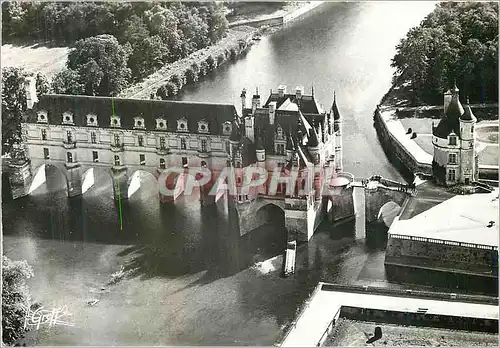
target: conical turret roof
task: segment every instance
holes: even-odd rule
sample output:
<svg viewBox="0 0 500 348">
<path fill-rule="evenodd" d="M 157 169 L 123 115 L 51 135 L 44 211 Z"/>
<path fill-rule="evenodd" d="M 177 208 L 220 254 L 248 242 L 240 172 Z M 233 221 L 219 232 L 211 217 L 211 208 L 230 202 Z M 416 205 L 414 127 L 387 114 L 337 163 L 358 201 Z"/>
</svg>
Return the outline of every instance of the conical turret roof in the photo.
<svg viewBox="0 0 500 348">
<path fill-rule="evenodd" d="M 336 102 L 336 95 L 334 91 L 334 98 L 333 103 L 331 109 L 331 111 L 333 115 L 334 120 L 338 120 L 340 119 L 340 115 Z"/>
<path fill-rule="evenodd" d="M 452 132 L 460 136 L 459 118 L 464 114 L 464 110 L 458 98 L 458 94 L 454 94 L 447 109 L 445 116 L 441 119 L 438 125 L 434 130 L 434 135 L 440 138 L 446 139 Z"/>
<path fill-rule="evenodd" d="M 467 102 L 464 109 L 464 112 L 460 118 L 461 120 L 468 121 L 477 121 L 477 119 L 474 115 L 471 109 L 469 104 L 469 100 L 467 98 Z"/>
</svg>

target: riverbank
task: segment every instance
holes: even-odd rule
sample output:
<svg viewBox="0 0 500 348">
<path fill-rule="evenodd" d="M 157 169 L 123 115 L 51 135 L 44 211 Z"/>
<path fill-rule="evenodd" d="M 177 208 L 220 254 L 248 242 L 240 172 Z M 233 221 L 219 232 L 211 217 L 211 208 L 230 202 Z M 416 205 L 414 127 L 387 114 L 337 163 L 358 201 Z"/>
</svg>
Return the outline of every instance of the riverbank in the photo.
<svg viewBox="0 0 500 348">
<path fill-rule="evenodd" d="M 236 59 L 247 52 L 254 43 L 254 34 L 271 34 L 287 23 L 296 20 L 324 3 L 323 1 L 291 3 L 269 15 L 250 15 L 242 19 L 236 17 L 230 22 L 227 36 L 216 44 L 193 53 L 189 56 L 174 63 L 168 64 L 139 83 L 129 87 L 120 93 L 118 97 L 125 98 L 145 99 L 152 98 L 164 98 L 174 96 L 189 83 L 196 83 L 196 81 L 186 81 L 186 71 L 193 70 L 193 64 L 200 67 L 199 71 L 193 71 L 198 75 L 195 79 L 201 78 L 209 72 L 201 69 L 201 65 L 212 65 L 210 70 L 214 70 L 228 62 Z M 169 82 L 176 84 L 177 91 L 169 94 L 159 90 Z M 176 77 L 180 77 L 180 83 Z"/>
<path fill-rule="evenodd" d="M 245 25 L 258 27 L 265 26 L 280 26 L 294 20 L 311 11 L 324 3 L 324 1 L 312 1 L 308 2 L 291 2 L 282 9 L 271 14 L 252 16 L 249 18 L 240 18 L 236 17 L 233 21 L 230 22 L 229 27 L 235 27 Z"/>
<path fill-rule="evenodd" d="M 199 66 L 211 56 L 213 60 L 214 69 L 235 58 L 246 51 L 252 45 L 252 37 L 258 29 L 244 26 L 228 30 L 227 36 L 215 45 L 197 51 L 185 58 L 164 66 L 164 67 L 147 77 L 140 83 L 130 86 L 119 94 L 119 98 L 149 99 L 152 94 L 156 95 L 158 89 L 165 85 L 175 75 L 182 78 L 185 74 L 186 70 L 190 69 L 194 63 Z M 180 89 L 186 84 L 184 83 L 177 87 Z"/>
</svg>

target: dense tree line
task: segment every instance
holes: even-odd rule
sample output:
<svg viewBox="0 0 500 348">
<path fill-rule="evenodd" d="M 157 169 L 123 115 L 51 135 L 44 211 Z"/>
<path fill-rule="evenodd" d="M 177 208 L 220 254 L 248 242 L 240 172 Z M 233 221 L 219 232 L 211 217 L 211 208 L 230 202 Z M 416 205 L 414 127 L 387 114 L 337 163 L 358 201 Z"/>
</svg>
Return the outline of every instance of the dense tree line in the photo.
<svg viewBox="0 0 500 348">
<path fill-rule="evenodd" d="M 2 154 L 9 153 L 14 145 L 21 142 L 21 130 L 20 126 L 22 117 L 27 108 L 27 99 L 25 86 L 29 77 L 34 77 L 36 80 L 36 91 L 38 97 L 43 94 L 49 92 L 50 87 L 46 77 L 39 72 L 36 76 L 22 68 L 7 67 L 2 69 Z"/>
<path fill-rule="evenodd" d="M 249 45 L 242 40 L 239 40 L 233 47 L 229 47 L 225 49 L 224 53 L 221 53 L 214 58 L 214 56 L 210 55 L 204 60 L 199 63 L 193 63 L 178 75 L 179 74 L 173 74 L 170 78 L 164 85 L 157 89 L 156 93 L 151 94 L 151 99 L 165 99 L 177 95 L 184 86 L 196 82 L 214 70 L 221 65 L 230 60 L 235 60 L 238 55 L 245 52 Z"/>
<path fill-rule="evenodd" d="M 396 68 L 395 79 L 401 76 L 404 81 L 409 81 L 415 92 L 414 97 L 414 102 L 434 103 L 441 101 L 443 91 L 449 88 L 455 81 L 460 90 L 461 96 L 468 96 L 472 102 L 496 102 L 498 98 L 498 2 L 447 2 L 438 4 L 433 12 L 426 17 L 418 27 L 412 28 L 396 47 L 397 52 L 392 61 L 392 66 Z"/>
<path fill-rule="evenodd" d="M 24 323 L 25 318 L 31 306 L 31 295 L 26 281 L 34 275 L 33 270 L 25 261 L 13 261 L 3 255 L 2 264 L 2 346 L 7 345 L 12 345 L 15 341 L 24 336 L 25 332 Z"/>
<path fill-rule="evenodd" d="M 132 82 L 136 82 L 164 65 L 185 57 L 197 50 L 215 43 L 226 35 L 228 24 L 224 14 L 224 8 L 221 3 L 187 2 L 138 2 L 134 3 L 120 2 L 21 2 L 3 2 L 2 7 L 3 24 L 2 31 L 4 42 L 33 40 L 68 45 L 75 48 L 68 60 L 68 70 L 62 72 L 55 77 L 55 90 L 62 93 L 98 95 L 115 95 Z"/>
</svg>

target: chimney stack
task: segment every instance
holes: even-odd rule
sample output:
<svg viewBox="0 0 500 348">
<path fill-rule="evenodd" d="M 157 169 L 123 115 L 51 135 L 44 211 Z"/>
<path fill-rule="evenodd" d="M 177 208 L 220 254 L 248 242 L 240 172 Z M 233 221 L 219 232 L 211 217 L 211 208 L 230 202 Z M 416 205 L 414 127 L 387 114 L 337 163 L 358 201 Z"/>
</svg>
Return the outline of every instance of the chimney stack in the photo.
<svg viewBox="0 0 500 348">
<path fill-rule="evenodd" d="M 286 85 L 282 85 L 278 86 L 278 95 L 280 98 L 284 97 L 284 96 L 286 93 L 286 89 L 287 89 Z"/>
<path fill-rule="evenodd" d="M 28 109 L 32 109 L 34 104 L 39 101 L 36 92 L 36 81 L 35 77 L 28 77 L 25 82 L 26 100 Z"/>
<path fill-rule="evenodd" d="M 304 87 L 302 86 L 297 86 L 296 89 L 296 98 L 299 99 L 303 96 L 304 92 Z"/>
<path fill-rule="evenodd" d="M 255 142 L 254 129 L 254 119 L 253 115 L 251 116 L 247 116 L 245 119 L 245 133 L 246 137 L 252 141 L 252 143 Z"/>
<path fill-rule="evenodd" d="M 258 88 L 256 88 L 256 93 L 257 94 L 253 95 L 252 102 L 252 113 L 255 112 L 256 108 L 259 108 L 260 106 L 260 96 L 258 90 Z"/>
<path fill-rule="evenodd" d="M 276 104 L 278 104 L 274 101 L 269 103 L 269 122 L 272 126 L 275 122 L 275 118 Z"/>
<path fill-rule="evenodd" d="M 240 98 L 241 98 L 242 110 L 242 114 L 243 116 L 243 111 L 246 107 L 246 89 L 244 88 L 241 93 Z"/>
</svg>

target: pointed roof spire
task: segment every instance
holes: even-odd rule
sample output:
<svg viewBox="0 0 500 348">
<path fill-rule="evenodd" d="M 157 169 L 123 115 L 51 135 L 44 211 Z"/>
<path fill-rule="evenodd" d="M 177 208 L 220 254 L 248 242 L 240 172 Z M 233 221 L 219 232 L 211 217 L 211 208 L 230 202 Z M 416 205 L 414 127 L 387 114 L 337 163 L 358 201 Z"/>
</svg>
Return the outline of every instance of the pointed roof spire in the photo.
<svg viewBox="0 0 500 348">
<path fill-rule="evenodd" d="M 312 85 L 311 92 L 312 96 L 314 96 L 314 85 Z"/>
<path fill-rule="evenodd" d="M 461 120 L 470 121 L 477 121 L 477 119 L 473 113 L 470 107 L 469 102 L 469 98 L 467 95 L 466 104 L 464 108 L 464 112 L 460 118 Z"/>
<path fill-rule="evenodd" d="M 334 90 L 334 99 L 332 104 L 331 111 L 333 115 L 334 120 L 338 120 L 340 119 L 340 115 L 336 102 L 336 93 Z"/>
<path fill-rule="evenodd" d="M 451 91 L 458 94 L 459 90 L 456 84 L 456 80 L 455 78 L 453 86 Z"/>
</svg>

